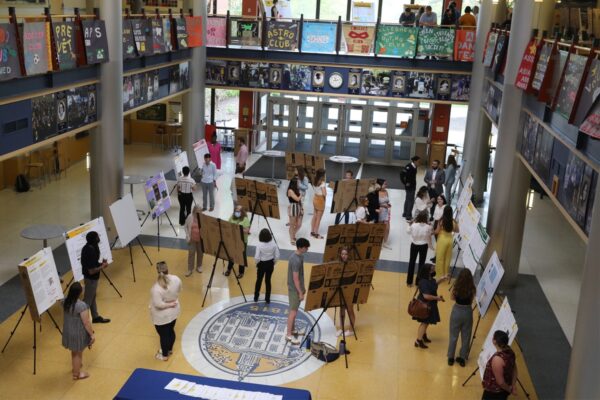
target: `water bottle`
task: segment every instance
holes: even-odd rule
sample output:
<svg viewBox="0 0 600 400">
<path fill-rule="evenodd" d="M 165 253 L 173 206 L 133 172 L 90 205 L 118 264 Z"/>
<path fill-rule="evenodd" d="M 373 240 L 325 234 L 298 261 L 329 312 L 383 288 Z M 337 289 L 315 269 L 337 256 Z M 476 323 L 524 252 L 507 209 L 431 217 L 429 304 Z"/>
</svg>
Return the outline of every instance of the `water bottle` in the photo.
<svg viewBox="0 0 600 400">
<path fill-rule="evenodd" d="M 305 343 L 305 348 L 310 351 L 312 339 L 313 335 L 312 331 L 306 338 Z"/>
<path fill-rule="evenodd" d="M 346 353 L 346 344 L 344 340 L 342 340 L 340 341 L 339 350 L 339 354 L 342 355 Z"/>
</svg>

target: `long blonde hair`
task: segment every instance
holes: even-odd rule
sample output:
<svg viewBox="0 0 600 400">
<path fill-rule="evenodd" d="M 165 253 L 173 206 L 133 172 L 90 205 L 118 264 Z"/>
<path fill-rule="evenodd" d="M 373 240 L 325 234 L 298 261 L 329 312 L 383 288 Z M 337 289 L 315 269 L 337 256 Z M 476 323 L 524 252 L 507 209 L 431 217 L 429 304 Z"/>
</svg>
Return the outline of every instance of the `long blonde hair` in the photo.
<svg viewBox="0 0 600 400">
<path fill-rule="evenodd" d="M 170 280 L 168 276 L 168 268 L 166 263 L 167 262 L 161 261 L 156 264 L 158 273 L 157 282 L 163 289 L 167 289 L 168 285 L 170 282 Z"/>
</svg>

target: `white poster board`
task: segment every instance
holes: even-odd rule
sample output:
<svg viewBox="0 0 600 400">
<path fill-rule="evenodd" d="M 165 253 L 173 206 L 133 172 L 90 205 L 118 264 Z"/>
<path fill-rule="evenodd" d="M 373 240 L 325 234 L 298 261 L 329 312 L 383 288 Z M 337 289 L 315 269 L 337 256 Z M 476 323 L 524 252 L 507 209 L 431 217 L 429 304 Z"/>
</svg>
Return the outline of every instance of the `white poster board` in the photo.
<svg viewBox="0 0 600 400">
<path fill-rule="evenodd" d="M 372 23 L 376 21 L 375 10 L 375 3 L 371 0 L 354 0 L 352 3 L 352 22 L 359 23 Z"/>
<path fill-rule="evenodd" d="M 189 168 L 189 162 L 186 151 L 182 151 L 175 155 L 173 159 L 174 163 L 174 169 L 177 180 L 183 176 L 183 172 L 182 171 L 183 167 L 188 166 Z"/>
<path fill-rule="evenodd" d="M 64 297 L 51 247 L 48 247 L 41 250 L 34 255 L 22 262 L 19 266 L 26 269 L 38 315 L 40 315 L 54 305 L 55 302 L 64 298 Z"/>
<path fill-rule="evenodd" d="M 489 241 L 489 236 L 487 232 L 484 227 L 479 223 L 476 230 L 473 234 L 471 239 L 466 249 L 462 252 L 462 256 L 463 262 L 465 267 L 469 269 L 472 273 L 474 275 L 481 258 Z"/>
<path fill-rule="evenodd" d="M 456 206 L 456 210 L 457 220 L 462 211 L 468 204 L 471 200 L 472 196 L 472 191 L 473 177 L 469 174 L 464 184 L 457 200 Z"/>
<path fill-rule="evenodd" d="M 487 363 L 497 350 L 493 344 L 493 336 L 495 331 L 499 330 L 508 332 L 509 340 L 509 345 L 511 345 L 518 331 L 518 327 L 515 319 L 507 299 L 505 298 L 490 330 L 483 344 L 482 350 L 478 357 L 478 363 L 481 379 L 483 379 L 484 373 Z"/>
<path fill-rule="evenodd" d="M 204 162 L 204 155 L 208 153 L 209 153 L 207 143 L 205 139 L 202 139 L 197 142 L 193 144 L 193 149 L 195 157 L 197 162 L 197 166 L 200 168 Z"/>
<path fill-rule="evenodd" d="M 483 272 L 476 289 L 476 300 L 479 311 L 482 318 L 484 317 L 490 305 L 497 288 L 504 274 L 504 270 L 496 253 L 495 250 Z"/>
<path fill-rule="evenodd" d="M 290 1 L 286 0 L 279 0 L 277 4 L 277 9 L 279 14 L 281 18 L 285 18 L 289 19 L 292 18 L 292 11 Z M 262 0 L 265 11 L 268 18 L 272 17 L 271 16 L 271 8 L 273 5 L 273 0 Z"/>
<path fill-rule="evenodd" d="M 130 242 L 141 234 L 141 228 L 137 213 L 131 194 L 128 193 L 121 199 L 115 202 L 109 207 L 113 221 L 115 225 L 120 244 L 123 247 L 127 246 Z"/>
<path fill-rule="evenodd" d="M 479 212 L 470 200 L 467 205 L 463 210 L 458 216 L 459 231 L 459 247 L 463 250 L 467 249 L 468 245 L 472 239 L 475 233 L 476 235 L 477 226 L 480 220 L 481 216 Z"/>
<path fill-rule="evenodd" d="M 83 225 L 72 229 L 66 233 L 66 246 L 68 253 L 73 275 L 75 281 L 80 281 L 84 279 L 81 262 L 81 252 L 86 243 L 86 236 L 89 232 L 93 231 L 97 232 L 100 238 L 99 248 L 101 254 L 99 259 L 106 259 L 109 264 L 113 262 L 112 254 L 103 218 L 102 216 Z"/>
</svg>

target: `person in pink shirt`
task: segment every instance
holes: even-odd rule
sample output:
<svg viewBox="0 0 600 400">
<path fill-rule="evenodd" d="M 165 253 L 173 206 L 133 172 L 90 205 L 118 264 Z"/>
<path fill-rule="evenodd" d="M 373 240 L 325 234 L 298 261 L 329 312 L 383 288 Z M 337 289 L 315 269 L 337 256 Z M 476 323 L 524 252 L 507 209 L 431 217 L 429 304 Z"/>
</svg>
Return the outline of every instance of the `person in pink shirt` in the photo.
<svg viewBox="0 0 600 400">
<path fill-rule="evenodd" d="M 212 135 L 210 143 L 206 143 L 212 160 L 216 166 L 217 169 L 221 169 L 221 147 L 220 143 L 218 143 L 216 134 Z"/>
<path fill-rule="evenodd" d="M 245 139 L 240 137 L 238 140 L 239 140 L 239 147 L 238 152 L 236 158 L 236 173 L 242 173 L 245 171 L 246 167 L 246 162 L 248 158 L 248 149 L 245 142 Z"/>
</svg>

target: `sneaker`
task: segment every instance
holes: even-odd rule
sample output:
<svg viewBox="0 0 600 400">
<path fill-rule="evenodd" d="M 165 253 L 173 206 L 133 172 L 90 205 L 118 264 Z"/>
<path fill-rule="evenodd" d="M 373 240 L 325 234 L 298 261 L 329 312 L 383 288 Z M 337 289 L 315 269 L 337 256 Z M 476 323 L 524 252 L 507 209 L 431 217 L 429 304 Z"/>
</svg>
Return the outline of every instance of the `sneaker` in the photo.
<svg viewBox="0 0 600 400">
<path fill-rule="evenodd" d="M 196 272 L 200 273 L 204 272 L 202 270 L 202 267 L 197 267 L 196 270 Z"/>
<path fill-rule="evenodd" d="M 187 271 L 185 275 L 187 277 L 191 276 L 193 272 L 193 270 L 191 271 Z"/>
<path fill-rule="evenodd" d="M 337 337 L 342 336 L 343 331 L 341 329 L 336 331 L 336 335 Z"/>
<path fill-rule="evenodd" d="M 290 342 L 290 344 L 295 345 L 299 345 L 301 341 L 293 336 L 286 336 L 286 341 Z"/>
<path fill-rule="evenodd" d="M 157 352 L 155 355 L 155 359 L 162 361 L 167 361 L 168 359 L 168 357 L 163 356 L 161 352 Z"/>
</svg>

